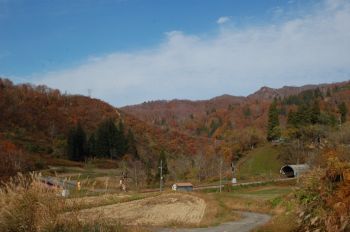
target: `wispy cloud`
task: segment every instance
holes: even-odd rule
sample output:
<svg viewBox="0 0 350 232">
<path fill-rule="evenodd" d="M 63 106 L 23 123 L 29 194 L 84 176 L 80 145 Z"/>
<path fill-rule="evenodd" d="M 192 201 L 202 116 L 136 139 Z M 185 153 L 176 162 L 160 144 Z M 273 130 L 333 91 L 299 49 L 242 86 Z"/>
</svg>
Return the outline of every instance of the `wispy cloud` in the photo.
<svg viewBox="0 0 350 232">
<path fill-rule="evenodd" d="M 226 27 L 220 29 L 216 35 L 210 37 L 191 35 L 178 31 L 166 33 L 164 42 L 153 48 L 135 52 L 123 53 L 114 53 L 88 60 L 83 64 L 75 68 L 48 73 L 35 77 L 36 83 L 41 83 L 74 93 L 87 94 L 87 89 L 93 89 L 93 96 L 101 98 L 118 106 L 142 102 L 147 100 L 179 98 L 202 99 L 225 93 L 240 95 L 246 95 L 263 85 L 278 87 L 285 85 L 299 85 L 309 83 L 329 82 L 350 79 L 350 2 L 333 0 L 325 2 L 322 6 L 315 6 L 314 10 L 305 16 L 282 22 L 277 25 L 256 26 L 247 27 L 243 29 Z"/>
<path fill-rule="evenodd" d="M 272 10 L 272 12 L 275 17 L 279 17 L 283 15 L 284 13 L 284 9 L 282 7 L 276 6 L 278 7 L 274 7 Z"/>
<path fill-rule="evenodd" d="M 219 18 L 218 18 L 217 22 L 216 20 L 217 24 L 224 24 L 230 21 L 231 18 L 228 16 L 223 16 Z"/>
</svg>

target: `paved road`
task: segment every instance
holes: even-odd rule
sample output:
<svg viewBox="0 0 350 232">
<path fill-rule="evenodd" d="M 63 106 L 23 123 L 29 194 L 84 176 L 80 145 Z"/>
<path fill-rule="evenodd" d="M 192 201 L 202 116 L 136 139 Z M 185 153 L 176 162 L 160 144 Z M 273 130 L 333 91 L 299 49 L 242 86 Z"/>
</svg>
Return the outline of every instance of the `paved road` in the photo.
<svg viewBox="0 0 350 232">
<path fill-rule="evenodd" d="M 284 178 L 268 180 L 261 181 L 247 182 L 242 183 L 238 183 L 231 185 L 234 187 L 241 186 L 245 186 L 261 184 L 269 183 L 284 182 L 292 181 L 296 179 L 295 177 L 293 178 Z M 193 188 L 195 192 L 197 190 L 214 189 L 219 189 L 220 187 L 220 185 L 209 185 L 205 186 L 197 186 Z M 221 186 L 222 188 L 226 185 L 222 184 Z"/>
<path fill-rule="evenodd" d="M 205 228 L 180 229 L 168 228 L 157 230 L 157 232 L 248 232 L 255 228 L 268 222 L 271 218 L 271 216 L 267 214 L 254 213 L 248 212 L 234 211 L 241 214 L 243 218 L 243 219 L 236 221 L 224 223 L 218 226 Z"/>
</svg>

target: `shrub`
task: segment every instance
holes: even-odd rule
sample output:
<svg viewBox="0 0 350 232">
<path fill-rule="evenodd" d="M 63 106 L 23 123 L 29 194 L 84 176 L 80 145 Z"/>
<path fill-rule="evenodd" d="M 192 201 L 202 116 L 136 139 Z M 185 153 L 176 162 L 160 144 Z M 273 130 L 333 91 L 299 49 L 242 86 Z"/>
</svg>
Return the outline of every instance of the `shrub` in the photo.
<svg viewBox="0 0 350 232">
<path fill-rule="evenodd" d="M 53 190 L 46 187 L 37 179 L 38 177 L 32 174 L 28 176 L 19 175 L 16 177 L 11 179 L 0 191 L 0 231 L 8 232 L 17 231 L 29 232 L 42 231 L 52 231 L 55 227 L 58 221 L 58 216 L 62 209 L 63 209 L 64 203 L 62 199 L 58 198 Z"/>
<path fill-rule="evenodd" d="M 8 141 L 5 141 L 0 143 L 0 182 L 8 180 L 10 177 L 14 176 L 19 172 L 27 172 L 33 169 L 33 166 L 31 161 L 26 158 L 27 154 L 23 153 L 23 151 L 19 149 L 12 143 Z"/>
<path fill-rule="evenodd" d="M 302 179 L 301 188 L 298 192 L 297 195 L 301 208 L 299 215 L 299 221 L 300 227 L 298 231 L 312 231 L 316 230 L 323 231 L 341 232 L 350 230 L 350 183 L 343 179 L 343 173 L 350 170 L 350 164 L 346 162 L 341 162 L 338 158 L 336 152 L 330 152 L 325 155 L 328 157 L 326 168 L 314 170 L 309 175 Z"/>
<path fill-rule="evenodd" d="M 113 223 L 108 222 L 102 218 L 87 221 L 79 220 L 79 206 L 67 205 L 64 199 L 58 196 L 56 190 L 48 187 L 41 182 L 38 175 L 32 174 L 26 176 L 19 174 L 6 183 L 0 190 L 0 231 L 5 232 L 65 232 L 84 231 L 89 232 L 108 231 L 121 232 L 126 231 L 123 226 L 117 223 Z"/>
</svg>

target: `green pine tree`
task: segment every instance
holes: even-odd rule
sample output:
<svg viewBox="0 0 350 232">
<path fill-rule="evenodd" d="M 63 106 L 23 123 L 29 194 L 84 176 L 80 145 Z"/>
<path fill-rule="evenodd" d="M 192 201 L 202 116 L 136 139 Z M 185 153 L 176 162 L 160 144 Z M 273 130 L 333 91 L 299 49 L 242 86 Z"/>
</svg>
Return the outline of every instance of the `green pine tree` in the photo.
<svg viewBox="0 0 350 232">
<path fill-rule="evenodd" d="M 275 100 L 270 106 L 268 114 L 268 118 L 267 133 L 267 140 L 270 141 L 277 139 L 280 137 L 279 122 L 279 115 L 277 107 L 277 103 Z"/>
<path fill-rule="evenodd" d="M 71 160 L 80 161 L 84 160 L 86 151 L 86 134 L 82 127 L 80 123 L 78 123 L 75 128 L 72 128 L 69 132 L 67 140 L 67 149 L 68 155 Z"/>
<path fill-rule="evenodd" d="M 69 159 L 74 160 L 76 158 L 75 155 L 75 128 L 71 128 L 68 133 L 67 140 L 67 152 Z"/>
<path fill-rule="evenodd" d="M 113 119 L 107 119 L 101 123 L 96 133 L 96 150 L 97 156 L 102 157 L 114 158 L 118 158 L 118 155 L 117 144 L 119 132 L 115 124 Z"/>
<path fill-rule="evenodd" d="M 128 141 L 126 137 L 125 136 L 124 125 L 122 121 L 119 121 L 118 130 L 117 129 L 116 140 L 116 147 L 117 155 L 120 157 L 124 155 L 127 152 L 128 148 Z"/>
<path fill-rule="evenodd" d="M 132 155 L 135 159 L 139 159 L 139 155 L 137 150 L 136 143 L 133 132 L 129 129 L 128 132 L 127 137 L 127 141 L 128 145 L 127 148 L 127 152 Z"/>
<path fill-rule="evenodd" d="M 321 112 L 319 102 L 318 100 L 315 100 L 311 110 L 311 117 L 310 115 L 311 119 L 310 120 L 312 124 L 320 123 L 319 122 L 319 118 L 321 114 Z"/>
<path fill-rule="evenodd" d="M 287 124 L 290 125 L 294 126 L 295 128 L 297 125 L 297 117 L 296 112 L 295 112 L 292 110 L 290 110 L 287 117 Z"/>
<path fill-rule="evenodd" d="M 96 150 L 96 138 L 94 133 L 89 137 L 88 142 L 88 150 L 87 152 L 89 156 L 95 157 L 97 153 Z"/>
<path fill-rule="evenodd" d="M 347 119 L 347 116 L 348 110 L 346 105 L 345 102 L 342 102 L 339 106 L 338 104 L 338 108 L 341 118 L 340 117 L 341 123 L 345 123 Z"/>
</svg>

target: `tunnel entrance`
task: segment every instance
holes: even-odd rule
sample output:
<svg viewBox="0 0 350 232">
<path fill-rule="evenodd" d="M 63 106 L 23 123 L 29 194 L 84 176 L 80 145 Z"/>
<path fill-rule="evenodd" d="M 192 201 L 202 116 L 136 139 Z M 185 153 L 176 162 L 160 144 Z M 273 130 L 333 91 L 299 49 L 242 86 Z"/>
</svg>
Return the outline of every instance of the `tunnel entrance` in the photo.
<svg viewBox="0 0 350 232">
<path fill-rule="evenodd" d="M 296 177 L 309 170 L 309 166 L 306 164 L 299 164 L 297 165 L 286 165 L 281 168 L 280 171 L 281 174 L 289 178 L 291 178 Z"/>
<path fill-rule="evenodd" d="M 282 167 L 281 170 L 281 174 L 282 174 L 289 178 L 295 177 L 295 174 L 293 168 L 287 165 L 287 166 Z"/>
</svg>

